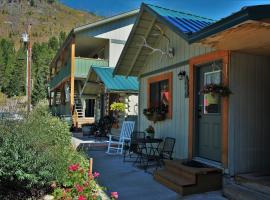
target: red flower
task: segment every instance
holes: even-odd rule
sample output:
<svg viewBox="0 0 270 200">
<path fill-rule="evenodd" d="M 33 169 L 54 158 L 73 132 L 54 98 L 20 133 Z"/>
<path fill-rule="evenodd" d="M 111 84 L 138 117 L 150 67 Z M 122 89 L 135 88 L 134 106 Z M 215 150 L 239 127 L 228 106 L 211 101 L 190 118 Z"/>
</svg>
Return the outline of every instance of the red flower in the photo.
<svg viewBox="0 0 270 200">
<path fill-rule="evenodd" d="M 118 193 L 116 192 L 111 192 L 111 198 L 118 199 Z"/>
<path fill-rule="evenodd" d="M 75 186 L 78 193 L 82 192 L 84 189 L 84 187 L 79 185 L 78 183 L 76 186 Z"/>
<path fill-rule="evenodd" d="M 94 172 L 93 177 L 96 178 L 100 176 L 100 173 L 96 172 Z"/>
<path fill-rule="evenodd" d="M 79 195 L 78 200 L 87 200 L 85 196 L 81 195 Z"/>
<path fill-rule="evenodd" d="M 65 191 L 68 193 L 72 192 L 71 191 L 70 187 L 69 189 L 68 187 Z"/>
<path fill-rule="evenodd" d="M 68 171 L 77 171 L 79 167 L 79 164 L 74 164 L 70 165 L 68 169 L 70 170 Z"/>
</svg>

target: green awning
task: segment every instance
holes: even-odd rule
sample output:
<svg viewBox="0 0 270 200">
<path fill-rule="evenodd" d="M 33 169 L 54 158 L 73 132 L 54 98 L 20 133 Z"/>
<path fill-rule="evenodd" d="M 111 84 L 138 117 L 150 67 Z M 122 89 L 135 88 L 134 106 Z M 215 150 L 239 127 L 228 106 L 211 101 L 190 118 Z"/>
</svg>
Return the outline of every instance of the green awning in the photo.
<svg viewBox="0 0 270 200">
<path fill-rule="evenodd" d="M 125 76 L 117 75 L 113 77 L 113 73 L 114 69 L 113 67 L 108 67 L 92 66 L 92 68 L 93 70 L 104 84 L 107 90 L 114 91 L 129 91 L 138 92 L 138 81 L 136 77 L 128 77 L 126 78 Z"/>
</svg>

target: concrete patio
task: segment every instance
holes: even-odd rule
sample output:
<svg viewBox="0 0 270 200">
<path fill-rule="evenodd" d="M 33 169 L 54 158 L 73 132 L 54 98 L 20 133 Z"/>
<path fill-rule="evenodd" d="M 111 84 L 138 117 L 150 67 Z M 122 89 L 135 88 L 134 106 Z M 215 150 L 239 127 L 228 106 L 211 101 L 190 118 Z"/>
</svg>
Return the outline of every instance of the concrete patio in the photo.
<svg viewBox="0 0 270 200">
<path fill-rule="evenodd" d="M 98 180 L 101 185 L 107 188 L 107 194 L 110 194 L 110 192 L 117 191 L 119 195 L 119 200 L 183 200 L 227 200 L 222 196 L 221 191 L 217 191 L 194 195 L 187 196 L 183 197 L 173 191 L 158 183 L 154 180 L 152 175 L 136 167 L 132 166 L 132 162 L 123 162 L 122 156 L 116 155 L 108 155 L 105 153 L 105 149 L 98 148 L 98 150 L 91 149 L 87 151 L 88 156 L 94 159 L 93 169 L 101 174 Z"/>
</svg>

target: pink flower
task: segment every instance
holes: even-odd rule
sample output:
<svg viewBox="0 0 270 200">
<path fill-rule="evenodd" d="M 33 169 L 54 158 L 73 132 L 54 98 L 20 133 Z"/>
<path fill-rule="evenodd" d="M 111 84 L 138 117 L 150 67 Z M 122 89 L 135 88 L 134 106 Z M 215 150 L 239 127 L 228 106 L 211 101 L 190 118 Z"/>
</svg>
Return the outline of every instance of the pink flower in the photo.
<svg viewBox="0 0 270 200">
<path fill-rule="evenodd" d="M 79 167 L 79 164 L 73 164 L 68 167 L 69 171 L 77 171 Z"/>
<path fill-rule="evenodd" d="M 78 200 L 87 200 L 85 196 L 81 195 L 79 195 Z"/>
<path fill-rule="evenodd" d="M 76 187 L 77 192 L 79 192 L 79 193 L 83 191 L 84 189 L 84 187 L 79 185 L 78 183 L 75 187 Z"/>
<path fill-rule="evenodd" d="M 91 180 L 93 178 L 93 174 L 89 171 L 88 174 L 88 176 Z"/>
<path fill-rule="evenodd" d="M 94 172 L 93 177 L 96 178 L 100 176 L 100 173 L 96 172 Z"/>
<path fill-rule="evenodd" d="M 118 193 L 116 192 L 111 192 L 111 198 L 116 199 L 118 199 Z"/>
</svg>

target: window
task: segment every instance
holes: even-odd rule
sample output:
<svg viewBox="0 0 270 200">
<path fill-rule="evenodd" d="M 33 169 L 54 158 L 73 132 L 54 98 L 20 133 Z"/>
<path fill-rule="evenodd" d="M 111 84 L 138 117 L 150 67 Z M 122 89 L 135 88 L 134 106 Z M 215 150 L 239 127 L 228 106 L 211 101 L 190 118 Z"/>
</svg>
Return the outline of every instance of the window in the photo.
<svg viewBox="0 0 270 200">
<path fill-rule="evenodd" d="M 87 99 L 85 100 L 86 106 L 85 113 L 85 117 L 94 117 L 95 105 L 95 99 Z"/>
<path fill-rule="evenodd" d="M 217 95 L 213 95 L 209 93 L 210 94 L 204 94 L 204 102 L 203 100 L 204 108 L 204 114 L 216 114 L 220 113 L 221 108 L 220 107 L 220 97 Z M 217 85 L 221 83 L 221 70 L 216 70 L 218 71 L 206 72 L 204 75 L 204 85 L 214 84 L 218 84 Z"/>
<path fill-rule="evenodd" d="M 159 108 L 167 110 L 167 118 L 171 118 L 172 104 L 172 72 L 164 74 L 158 76 L 152 77 L 148 79 L 148 92 L 147 96 L 148 100 L 148 108 Z"/>
</svg>

